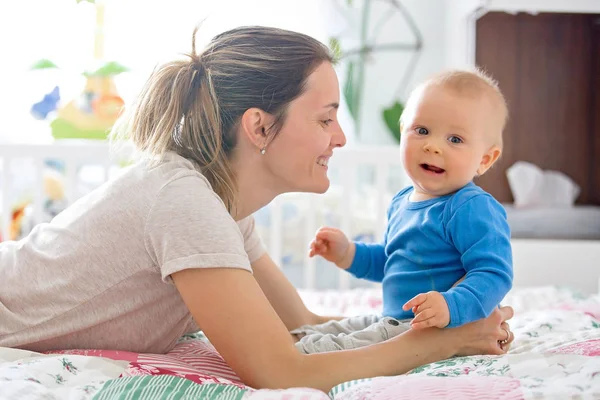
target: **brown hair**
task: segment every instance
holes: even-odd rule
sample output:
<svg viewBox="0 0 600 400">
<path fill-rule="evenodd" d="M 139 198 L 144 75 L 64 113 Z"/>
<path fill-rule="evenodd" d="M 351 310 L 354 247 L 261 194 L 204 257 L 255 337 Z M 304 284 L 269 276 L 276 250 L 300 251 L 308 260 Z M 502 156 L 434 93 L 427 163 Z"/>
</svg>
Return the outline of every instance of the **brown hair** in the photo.
<svg viewBox="0 0 600 400">
<path fill-rule="evenodd" d="M 236 145 L 238 124 L 243 113 L 250 108 L 258 108 L 273 115 L 275 121 L 266 132 L 271 141 L 277 134 L 285 121 L 287 106 L 304 92 L 308 76 L 323 62 L 334 62 L 331 52 L 324 44 L 306 35 L 276 28 L 254 26 L 236 28 L 215 36 L 201 53 L 196 53 L 195 39 L 198 28 L 194 29 L 192 37 L 192 49 L 185 60 L 172 61 L 161 66 L 153 72 L 128 114 L 114 131 L 113 137 L 126 137 L 132 140 L 138 150 L 150 155 L 162 157 L 167 151 L 174 151 L 182 156 L 195 162 L 230 212 L 235 204 L 236 182 L 230 163 L 230 157 Z"/>
</svg>

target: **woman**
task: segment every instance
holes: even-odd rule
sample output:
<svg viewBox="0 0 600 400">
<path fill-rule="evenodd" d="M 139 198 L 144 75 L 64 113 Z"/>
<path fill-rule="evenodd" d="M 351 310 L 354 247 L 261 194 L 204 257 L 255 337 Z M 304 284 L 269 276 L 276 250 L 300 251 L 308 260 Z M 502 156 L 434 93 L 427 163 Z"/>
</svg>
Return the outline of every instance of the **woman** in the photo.
<svg viewBox="0 0 600 400">
<path fill-rule="evenodd" d="M 235 29 L 216 36 L 202 53 L 196 54 L 194 41 L 188 59 L 162 65 L 150 78 L 120 129 L 147 157 L 119 177 L 81 199 L 48 224 L 37 226 L 27 238 L 0 246 L 0 345 L 40 351 L 69 348 L 104 348 L 146 352 L 167 352 L 184 333 L 202 329 L 223 357 L 246 384 L 259 388 L 311 387 L 326 390 L 345 380 L 404 373 L 415 367 L 455 355 L 500 354 L 507 350 L 497 343 L 513 339 L 505 321 L 512 316 L 511 308 L 502 308 L 486 319 L 457 329 L 411 331 L 382 343 L 357 350 L 303 356 L 295 349 L 290 330 L 306 324 L 316 324 L 327 320 L 308 311 L 296 292 L 266 252 L 255 231 L 252 214 L 283 192 L 301 191 L 322 193 L 328 189 L 327 164 L 335 148 L 345 145 L 345 138 L 336 118 L 339 101 L 339 87 L 331 55 L 323 44 L 307 36 L 274 28 L 250 27 Z"/>
</svg>

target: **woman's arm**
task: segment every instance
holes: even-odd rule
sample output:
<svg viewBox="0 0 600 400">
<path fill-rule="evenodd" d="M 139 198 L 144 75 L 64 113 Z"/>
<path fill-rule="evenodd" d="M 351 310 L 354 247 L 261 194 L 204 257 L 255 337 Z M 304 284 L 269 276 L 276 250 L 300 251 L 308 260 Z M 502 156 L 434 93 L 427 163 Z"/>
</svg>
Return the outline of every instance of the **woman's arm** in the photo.
<svg viewBox="0 0 600 400">
<path fill-rule="evenodd" d="M 245 383 L 255 388 L 266 388 L 311 387 L 327 391 L 337 384 L 354 379 L 404 373 L 417 366 L 447 358 L 458 353 L 467 354 L 482 352 L 497 354 L 503 353 L 496 341 L 506 338 L 506 334 L 500 327 L 501 318 L 510 316 L 498 311 L 486 320 L 455 329 L 429 329 L 418 332 L 410 331 L 386 342 L 355 350 L 306 355 L 297 351 L 285 325 L 269 302 L 252 274 L 241 269 L 225 268 L 205 269 L 186 269 L 172 275 L 175 284 L 195 320 L 226 361 Z"/>
<path fill-rule="evenodd" d="M 292 330 L 303 325 L 315 325 L 329 320 L 318 316 L 308 310 L 299 295 L 295 287 L 293 286 L 267 253 L 252 263 L 252 267 L 255 278 L 266 297 L 288 330 Z"/>
</svg>

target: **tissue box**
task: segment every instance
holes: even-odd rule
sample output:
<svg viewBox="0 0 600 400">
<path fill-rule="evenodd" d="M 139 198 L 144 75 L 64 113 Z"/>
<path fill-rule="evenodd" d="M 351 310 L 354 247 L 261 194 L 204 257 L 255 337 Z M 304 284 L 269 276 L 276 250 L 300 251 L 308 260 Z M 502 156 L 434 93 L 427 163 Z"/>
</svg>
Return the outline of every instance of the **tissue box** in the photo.
<svg viewBox="0 0 600 400">
<path fill-rule="evenodd" d="M 536 165 L 525 161 L 519 161 L 508 168 L 506 172 L 510 188 L 514 198 L 514 203 L 516 207 L 552 206 L 561 207 L 569 207 L 573 205 L 580 193 L 581 189 L 571 178 L 562 172 L 550 170 L 543 170 Z"/>
</svg>

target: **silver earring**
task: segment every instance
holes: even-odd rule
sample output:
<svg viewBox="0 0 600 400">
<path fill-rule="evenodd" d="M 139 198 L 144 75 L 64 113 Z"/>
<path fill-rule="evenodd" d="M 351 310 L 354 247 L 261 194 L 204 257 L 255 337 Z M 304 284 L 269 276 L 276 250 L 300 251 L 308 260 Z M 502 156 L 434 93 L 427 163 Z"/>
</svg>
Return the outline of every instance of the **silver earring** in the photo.
<svg viewBox="0 0 600 400">
<path fill-rule="evenodd" d="M 260 154 L 263 155 L 266 153 L 266 147 L 264 147 L 260 150 Z"/>
</svg>

